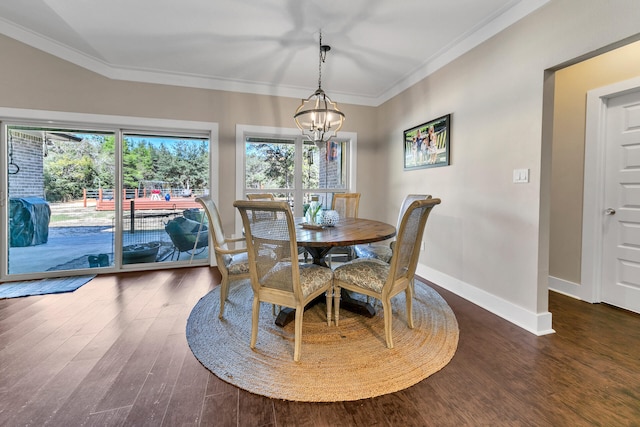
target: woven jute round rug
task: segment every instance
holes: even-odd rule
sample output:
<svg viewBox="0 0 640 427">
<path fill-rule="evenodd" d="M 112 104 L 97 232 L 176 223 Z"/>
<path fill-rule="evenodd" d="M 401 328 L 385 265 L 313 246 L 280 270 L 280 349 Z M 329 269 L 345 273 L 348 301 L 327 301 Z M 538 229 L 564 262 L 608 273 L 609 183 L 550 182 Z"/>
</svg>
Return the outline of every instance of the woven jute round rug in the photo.
<svg viewBox="0 0 640 427">
<path fill-rule="evenodd" d="M 451 309 L 437 292 L 420 282 L 416 282 L 413 308 L 414 328 L 409 330 L 406 322 L 404 292 L 393 299 L 393 350 L 386 347 L 381 303 L 376 306 L 376 316 L 369 318 L 340 309 L 340 326 L 326 324 L 326 304 L 320 303 L 304 311 L 301 357 L 299 362 L 293 362 L 294 321 L 283 328 L 275 325 L 271 304 L 261 304 L 258 338 L 255 350 L 250 349 L 252 291 L 248 280 L 232 282 L 223 320 L 218 319 L 219 303 L 219 290 L 215 289 L 203 297 L 192 310 L 186 328 L 187 340 L 195 357 L 216 376 L 244 390 L 268 397 L 294 401 L 319 402 L 347 401 L 373 397 L 402 390 L 415 384 L 441 369 L 452 359 L 458 344 L 459 333 L 457 321 Z"/>
</svg>

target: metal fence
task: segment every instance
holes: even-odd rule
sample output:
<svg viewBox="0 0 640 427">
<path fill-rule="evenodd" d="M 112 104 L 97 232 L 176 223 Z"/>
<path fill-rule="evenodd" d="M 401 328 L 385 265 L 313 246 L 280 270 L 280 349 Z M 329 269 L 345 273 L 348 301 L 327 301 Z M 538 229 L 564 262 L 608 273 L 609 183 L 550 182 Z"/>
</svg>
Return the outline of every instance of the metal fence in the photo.
<svg viewBox="0 0 640 427">
<path fill-rule="evenodd" d="M 147 213 L 135 212 L 133 219 L 129 214 L 123 217 L 123 246 L 154 242 L 160 242 L 164 245 L 166 244 L 171 245 L 171 240 L 165 229 L 166 224 L 171 220 L 183 214 L 179 211 L 167 213 Z"/>
<path fill-rule="evenodd" d="M 183 216 L 197 224 L 203 221 L 201 232 L 204 235 L 197 237 L 206 243 L 198 246 L 201 250 L 195 253 L 205 255 L 204 253 L 207 249 L 207 235 L 208 221 L 206 216 L 201 209 L 193 208 L 184 210 L 158 213 L 159 212 L 146 212 L 134 211 L 134 216 L 126 215 L 123 218 L 123 247 L 126 252 L 128 247 L 131 250 L 138 250 L 131 247 L 152 244 L 159 244 L 156 261 L 164 261 L 173 256 L 185 250 L 181 242 L 174 242 L 165 228 L 168 222 L 178 217 Z"/>
</svg>

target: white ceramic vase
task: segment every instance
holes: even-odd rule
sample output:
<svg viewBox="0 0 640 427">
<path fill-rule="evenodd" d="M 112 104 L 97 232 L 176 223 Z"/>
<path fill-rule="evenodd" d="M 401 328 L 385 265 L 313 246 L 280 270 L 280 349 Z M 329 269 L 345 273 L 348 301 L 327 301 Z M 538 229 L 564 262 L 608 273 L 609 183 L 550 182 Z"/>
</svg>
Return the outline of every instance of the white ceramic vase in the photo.
<svg viewBox="0 0 640 427">
<path fill-rule="evenodd" d="M 324 212 L 323 210 L 321 222 L 323 226 L 335 226 L 339 220 L 339 213 L 335 210 L 325 210 Z"/>
</svg>

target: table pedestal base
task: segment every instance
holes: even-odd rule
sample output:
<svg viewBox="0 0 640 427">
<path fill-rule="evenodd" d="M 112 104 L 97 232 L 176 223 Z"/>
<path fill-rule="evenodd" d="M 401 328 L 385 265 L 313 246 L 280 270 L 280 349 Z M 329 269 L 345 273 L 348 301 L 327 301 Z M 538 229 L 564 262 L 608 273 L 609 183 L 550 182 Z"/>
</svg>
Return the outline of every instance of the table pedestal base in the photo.
<svg viewBox="0 0 640 427">
<path fill-rule="evenodd" d="M 372 305 L 360 300 L 352 298 L 349 292 L 344 289 L 341 289 L 341 298 L 340 307 L 348 311 L 370 318 L 375 317 L 375 310 Z M 276 318 L 275 323 L 278 326 L 283 327 L 295 320 L 295 309 L 284 307 L 280 312 Z M 322 295 L 309 303 L 305 308 L 306 309 L 320 302 L 326 301 L 325 296 Z"/>
</svg>

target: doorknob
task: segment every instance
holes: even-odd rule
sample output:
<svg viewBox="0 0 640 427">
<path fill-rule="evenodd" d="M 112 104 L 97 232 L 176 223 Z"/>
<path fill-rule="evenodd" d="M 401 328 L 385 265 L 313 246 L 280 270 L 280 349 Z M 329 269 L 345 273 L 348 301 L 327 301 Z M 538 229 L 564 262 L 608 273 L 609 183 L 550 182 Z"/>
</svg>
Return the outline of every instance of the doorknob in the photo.
<svg viewBox="0 0 640 427">
<path fill-rule="evenodd" d="M 612 208 L 607 208 L 604 213 L 606 214 L 604 215 L 615 215 L 616 211 Z"/>
</svg>

